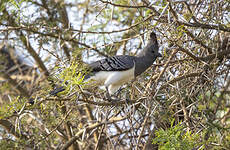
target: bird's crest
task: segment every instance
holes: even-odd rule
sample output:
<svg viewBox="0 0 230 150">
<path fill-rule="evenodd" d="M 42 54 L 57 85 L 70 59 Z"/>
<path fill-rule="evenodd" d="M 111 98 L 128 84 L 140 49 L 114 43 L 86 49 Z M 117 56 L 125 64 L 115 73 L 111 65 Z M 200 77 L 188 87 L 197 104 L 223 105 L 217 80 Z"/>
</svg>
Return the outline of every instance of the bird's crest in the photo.
<svg viewBox="0 0 230 150">
<path fill-rule="evenodd" d="M 158 43 L 156 35 L 154 31 L 153 30 L 150 34 L 150 42 L 151 40 L 154 44 L 158 45 Z"/>
<path fill-rule="evenodd" d="M 157 39 L 155 32 L 151 32 L 150 37 L 153 41 L 156 41 Z"/>
</svg>

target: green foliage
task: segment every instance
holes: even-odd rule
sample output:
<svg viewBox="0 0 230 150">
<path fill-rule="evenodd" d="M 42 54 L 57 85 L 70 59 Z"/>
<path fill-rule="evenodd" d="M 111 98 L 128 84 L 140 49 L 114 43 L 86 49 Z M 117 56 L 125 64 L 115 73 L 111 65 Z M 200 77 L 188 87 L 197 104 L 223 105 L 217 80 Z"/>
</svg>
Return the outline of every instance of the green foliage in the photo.
<svg viewBox="0 0 230 150">
<path fill-rule="evenodd" d="M 6 91 L 10 89 L 11 88 L 9 84 L 10 83 L 5 82 L 3 83 L 2 83 L 0 87 L 0 91 Z M 1 66 L 0 65 L 0 67 L 1 67 Z"/>
<path fill-rule="evenodd" d="M 63 83 L 62 85 L 65 86 L 65 90 L 66 91 L 60 92 L 60 94 L 63 94 L 72 93 L 70 92 L 75 91 L 77 86 L 84 86 L 85 82 L 83 82 L 84 78 L 84 75 L 86 71 L 84 69 L 81 65 L 75 62 L 72 62 L 70 66 L 63 69 L 63 70 L 60 75 L 60 79 L 62 79 Z M 67 83 L 69 84 L 66 84 Z"/>
<path fill-rule="evenodd" d="M 20 18 L 21 12 L 20 8 L 23 2 L 25 2 L 28 0 L 1 0 L 0 3 L 0 12 L 2 12 L 8 5 L 10 8 L 12 9 L 10 9 L 12 13 L 11 15 L 13 15 L 17 16 L 16 21 L 16 22 L 20 23 Z"/>
<path fill-rule="evenodd" d="M 12 97 L 12 101 L 10 101 L 10 102 L 3 105 L 1 105 L 0 110 L 0 119 L 4 119 L 3 118 L 11 116 L 14 113 L 21 110 L 25 105 L 26 101 L 26 99 L 22 98 L 21 99 L 18 95 L 18 97 L 14 99 Z"/>
<path fill-rule="evenodd" d="M 16 147 L 16 143 L 14 141 L 8 140 L 0 140 L 0 149 L 2 150 L 6 149 L 4 150 L 8 149 L 11 149 Z"/>
<path fill-rule="evenodd" d="M 4 123 L 0 127 L 0 149 L 24 149 L 28 146 L 32 149 L 56 149 L 60 148 L 75 135 L 80 135 L 75 143 L 79 149 L 96 149 L 92 145 L 98 145 L 98 149 L 111 149 L 115 145 L 107 145 L 105 141 L 100 148 L 100 143 L 96 144 L 99 139 L 94 138 L 105 138 L 99 135 L 103 130 L 103 135 L 111 135 L 111 129 L 116 136 L 110 138 L 117 144 L 115 149 L 131 149 L 131 144 L 122 145 L 131 141 L 142 141 L 148 137 L 141 135 L 139 140 L 137 134 L 143 129 L 138 126 L 134 126 L 128 132 L 126 129 L 146 119 L 148 110 L 150 115 L 157 123 L 154 129 L 158 129 L 152 142 L 157 145 L 159 149 L 230 149 L 230 128 L 229 87 L 225 86 L 228 82 L 229 58 L 219 59 L 227 48 L 223 48 L 229 26 L 227 14 L 229 0 L 220 1 L 213 7 L 213 2 L 209 0 L 191 5 L 191 2 L 183 3 L 172 3 L 170 9 L 167 0 L 157 0 L 148 4 L 143 1 L 128 0 L 104 1 L 85 0 L 79 1 L 53 1 L 0 0 L 1 30 L 1 39 L 10 45 L 14 45 L 16 51 L 24 54 L 21 58 L 30 58 L 32 64 L 41 64 L 35 56 L 31 48 L 35 51 L 50 73 L 50 80 L 46 80 L 41 71 L 36 71 L 33 81 L 22 80 L 16 77 L 15 81 L 30 95 L 37 98 L 34 105 L 25 106 L 25 100 L 18 97 L 19 93 L 15 91 L 7 81 L 1 82 L 0 93 L 3 97 L 0 101 L 0 119 L 4 119 L 10 122 L 18 133 L 25 133 L 28 138 L 15 137 L 13 132 L 4 129 Z M 118 54 L 132 54 L 139 51 L 147 42 L 147 34 L 153 30 L 156 31 L 161 54 L 165 56 L 151 68 L 137 78 L 133 84 L 128 84 L 120 93 L 112 95 L 117 100 L 123 100 L 107 104 L 104 94 L 96 87 L 89 87 L 89 95 L 81 95 L 79 88 L 87 89 L 90 84 L 83 82 L 85 70 L 81 61 L 106 55 L 111 56 Z M 65 97 L 50 97 L 49 92 L 51 88 L 53 74 L 58 74 L 56 80 L 58 85 L 62 82 L 66 90 L 59 94 L 65 94 Z M 128 114 L 125 120 L 114 124 L 107 123 L 111 119 L 120 117 Z M 69 65 L 55 69 L 50 68 L 55 65 L 66 64 L 66 57 L 75 62 Z M 106 122 L 103 127 L 99 126 L 90 131 L 86 128 L 97 122 L 101 123 Z M 135 103 L 120 104 L 124 100 L 130 100 Z M 181 23 L 173 16 L 172 9 L 176 13 Z M 81 97 L 96 104 L 80 101 Z M 85 129 L 83 135 L 78 134 L 81 129 Z M 106 34 L 100 31 L 117 31 Z M 147 109 L 147 107 L 155 105 L 154 109 Z M 178 50 L 176 54 L 172 56 L 173 50 Z M 3 63 L 8 59 L 0 58 Z M 4 69 L 5 65 L 1 65 L 0 70 Z M 29 40 L 23 43 L 26 36 Z M 126 133 L 133 136 L 122 136 Z M 194 59 L 195 55 L 201 61 Z M 18 77 L 24 77 L 20 72 Z M 154 125 L 149 123 L 147 128 Z M 171 122 L 169 118 L 176 118 Z M 198 22 L 193 20 L 193 15 Z M 79 99 L 74 97 L 79 94 Z M 38 65 L 34 67 L 41 69 Z M 185 20 L 179 18 L 183 16 Z M 212 58 L 215 53 L 216 58 Z M 7 100 L 8 96 L 12 99 Z M 98 33 L 87 32 L 93 31 Z"/>
<path fill-rule="evenodd" d="M 18 1 L 14 0 L 9 0 L 8 2 L 16 8 L 19 9 L 21 5 L 25 0 L 16 0 Z"/>
<path fill-rule="evenodd" d="M 190 150 L 197 147 L 201 145 L 201 143 L 198 143 L 199 135 L 197 134 L 192 134 L 191 131 L 185 131 L 185 127 L 180 123 L 174 126 L 173 127 L 174 119 L 171 123 L 171 127 L 165 130 L 161 129 L 155 132 L 156 138 L 153 139 L 153 144 L 158 144 L 160 150 L 180 150 L 178 149 L 185 150 Z"/>
<path fill-rule="evenodd" d="M 0 3 L 0 11 L 2 11 L 5 7 L 8 1 L 9 0 L 1 0 Z"/>
<path fill-rule="evenodd" d="M 185 30 L 184 25 L 181 25 L 177 27 L 177 31 L 176 31 L 178 34 L 180 38 L 186 31 L 185 32 L 184 28 Z"/>
<path fill-rule="evenodd" d="M 29 141 L 26 141 L 22 139 L 23 140 L 17 140 L 19 139 L 15 140 L 11 140 L 10 138 L 8 139 L 6 139 L 0 140 L 0 150 L 14 150 L 18 149 L 16 150 L 21 150 L 25 149 L 26 145 L 26 143 Z"/>
</svg>

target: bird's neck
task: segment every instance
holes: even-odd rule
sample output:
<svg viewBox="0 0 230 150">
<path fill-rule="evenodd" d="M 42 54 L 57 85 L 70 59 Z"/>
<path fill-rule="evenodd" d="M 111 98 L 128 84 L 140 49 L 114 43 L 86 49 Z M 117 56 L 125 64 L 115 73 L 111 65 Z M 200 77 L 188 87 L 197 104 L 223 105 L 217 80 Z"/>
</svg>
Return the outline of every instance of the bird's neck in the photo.
<svg viewBox="0 0 230 150">
<path fill-rule="evenodd" d="M 135 70 L 135 76 L 137 76 L 141 74 L 142 73 L 152 65 L 156 58 L 152 57 L 149 57 L 145 55 L 143 55 L 141 56 L 135 57 L 135 68 L 138 68 L 136 69 Z"/>
</svg>

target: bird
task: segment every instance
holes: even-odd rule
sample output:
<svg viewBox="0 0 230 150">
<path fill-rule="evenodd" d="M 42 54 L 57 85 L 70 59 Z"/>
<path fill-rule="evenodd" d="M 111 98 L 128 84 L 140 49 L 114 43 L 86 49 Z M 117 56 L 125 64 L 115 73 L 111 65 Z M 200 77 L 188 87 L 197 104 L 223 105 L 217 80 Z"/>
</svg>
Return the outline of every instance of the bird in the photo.
<svg viewBox="0 0 230 150">
<path fill-rule="evenodd" d="M 107 96 L 110 100 L 111 99 L 110 95 L 114 93 L 124 84 L 134 79 L 141 74 L 147 70 L 154 62 L 158 57 L 162 57 L 162 55 L 157 51 L 159 51 L 159 47 L 157 39 L 155 32 L 151 32 L 149 40 L 147 44 L 141 52 L 135 56 L 125 55 L 117 55 L 110 57 L 105 58 L 94 62 L 88 65 L 89 70 L 90 70 L 88 74 L 85 75 L 84 80 L 85 81 L 91 81 L 98 85 L 103 85 L 105 88 L 107 92 Z M 55 95 L 60 92 L 65 90 L 63 86 L 57 88 L 50 92 L 51 95 Z"/>
</svg>

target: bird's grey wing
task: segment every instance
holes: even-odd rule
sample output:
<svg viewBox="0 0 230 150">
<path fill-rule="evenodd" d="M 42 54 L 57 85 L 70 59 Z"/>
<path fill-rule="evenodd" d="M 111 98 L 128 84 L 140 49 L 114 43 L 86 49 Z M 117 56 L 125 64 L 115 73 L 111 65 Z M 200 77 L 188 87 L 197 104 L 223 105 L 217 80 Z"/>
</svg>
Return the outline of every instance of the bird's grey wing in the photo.
<svg viewBox="0 0 230 150">
<path fill-rule="evenodd" d="M 133 56 L 123 55 L 118 56 L 120 55 L 117 56 L 109 57 L 95 62 L 89 65 L 90 69 L 91 67 L 91 72 L 95 72 L 94 73 L 101 71 L 123 71 L 131 69 L 134 65 L 134 58 Z"/>
</svg>

